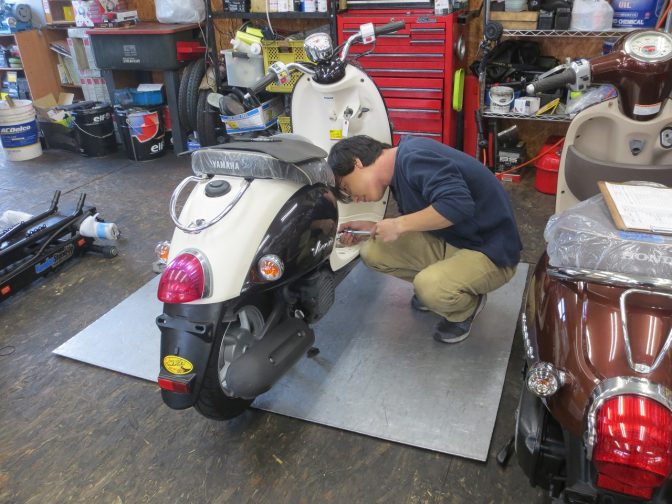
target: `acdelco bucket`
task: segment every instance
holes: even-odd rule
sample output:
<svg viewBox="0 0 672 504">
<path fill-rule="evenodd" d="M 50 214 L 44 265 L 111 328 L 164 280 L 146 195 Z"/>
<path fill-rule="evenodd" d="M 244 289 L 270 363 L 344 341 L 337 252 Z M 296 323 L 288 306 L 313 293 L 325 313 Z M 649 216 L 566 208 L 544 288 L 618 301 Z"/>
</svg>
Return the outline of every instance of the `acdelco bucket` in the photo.
<svg viewBox="0 0 672 504">
<path fill-rule="evenodd" d="M 14 100 L 14 106 L 10 107 L 6 101 L 0 101 L 0 141 L 9 161 L 21 161 L 36 158 L 42 154 L 42 149 L 39 140 L 39 130 L 34 109 L 31 100 Z"/>
<path fill-rule="evenodd" d="M 141 108 L 137 107 L 128 109 L 120 107 L 115 107 L 115 112 L 119 129 L 129 158 L 138 161 L 150 160 L 162 156 L 165 152 L 165 132 L 162 109 L 161 107 Z"/>
<path fill-rule="evenodd" d="M 92 107 L 82 108 L 77 108 L 71 111 L 74 118 L 75 134 L 79 148 L 79 151 L 82 155 L 90 157 L 98 157 L 103 156 L 117 151 L 116 139 L 114 133 L 114 125 L 112 116 L 113 110 L 111 106 L 107 104 L 99 104 Z"/>
</svg>

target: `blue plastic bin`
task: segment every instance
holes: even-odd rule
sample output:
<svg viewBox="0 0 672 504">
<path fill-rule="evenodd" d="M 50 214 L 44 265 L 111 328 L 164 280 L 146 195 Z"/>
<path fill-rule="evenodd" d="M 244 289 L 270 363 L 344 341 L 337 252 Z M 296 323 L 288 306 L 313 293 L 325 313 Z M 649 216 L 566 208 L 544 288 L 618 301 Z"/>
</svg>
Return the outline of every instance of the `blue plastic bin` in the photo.
<svg viewBox="0 0 672 504">
<path fill-rule="evenodd" d="M 140 92 L 134 89 L 131 89 L 130 92 L 133 98 L 133 102 L 135 105 L 146 106 L 150 106 L 163 104 L 163 96 L 161 90 Z"/>
</svg>

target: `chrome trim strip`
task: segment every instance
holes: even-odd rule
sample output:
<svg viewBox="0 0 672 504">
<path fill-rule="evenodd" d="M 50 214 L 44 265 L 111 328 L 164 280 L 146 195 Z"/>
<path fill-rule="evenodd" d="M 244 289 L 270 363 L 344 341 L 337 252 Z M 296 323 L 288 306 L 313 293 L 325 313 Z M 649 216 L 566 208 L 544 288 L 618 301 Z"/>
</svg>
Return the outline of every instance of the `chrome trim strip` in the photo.
<svg viewBox="0 0 672 504">
<path fill-rule="evenodd" d="M 212 269 L 209 262 L 207 258 L 200 250 L 196 249 L 187 249 L 180 251 L 180 254 L 184 253 L 188 253 L 195 256 L 198 259 L 202 266 L 204 274 L 204 286 L 202 295 L 201 299 L 207 298 L 211 296 L 212 290 L 211 286 L 212 284 Z"/>
<path fill-rule="evenodd" d="M 193 227 L 189 225 L 185 225 L 180 222 L 176 210 L 177 200 L 180 194 L 186 185 L 191 182 L 198 183 L 207 179 L 204 177 L 199 177 L 191 176 L 184 179 L 176 188 L 171 195 L 170 206 L 170 216 L 176 226 L 181 230 L 187 233 L 195 234 L 219 222 L 224 216 L 228 214 L 231 210 L 241 198 L 252 183 L 246 178 L 234 198 L 219 214 L 210 221 L 205 221 Z"/>
<path fill-rule="evenodd" d="M 622 395 L 635 395 L 650 398 L 661 404 L 672 412 L 672 391 L 664 386 L 653 383 L 646 379 L 635 377 L 616 377 L 607 379 L 595 387 L 590 399 L 586 417 L 587 425 L 585 440 L 588 460 L 592 460 L 593 451 L 596 440 L 596 416 L 599 409 L 608 399 Z"/>
<path fill-rule="evenodd" d="M 640 288 L 667 291 L 672 292 L 672 279 L 657 278 L 595 270 L 587 269 L 547 266 L 547 272 L 550 277 L 558 280 L 575 281 L 583 281 L 628 288 Z"/>
<path fill-rule="evenodd" d="M 640 374 L 649 374 L 656 370 L 659 366 L 672 345 L 672 329 L 671 327 L 665 343 L 651 366 L 644 364 L 634 362 L 631 347 L 627 323 L 627 313 L 626 300 L 629 295 L 634 294 L 639 294 L 653 296 L 662 296 L 672 299 L 672 294 L 639 289 L 629 289 L 620 294 L 619 302 L 621 315 L 621 323 L 623 335 L 625 342 L 625 347 L 628 363 L 631 369 Z"/>
</svg>

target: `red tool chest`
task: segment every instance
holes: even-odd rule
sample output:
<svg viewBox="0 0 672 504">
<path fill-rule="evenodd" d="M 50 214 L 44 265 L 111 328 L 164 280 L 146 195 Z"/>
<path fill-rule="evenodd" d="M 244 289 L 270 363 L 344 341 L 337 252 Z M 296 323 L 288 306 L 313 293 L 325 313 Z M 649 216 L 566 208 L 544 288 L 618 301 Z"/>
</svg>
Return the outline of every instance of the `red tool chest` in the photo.
<svg viewBox="0 0 672 504">
<path fill-rule="evenodd" d="M 406 23 L 405 29 L 395 33 L 378 37 L 372 53 L 362 57 L 358 61 L 378 86 L 385 101 L 393 128 L 394 145 L 398 143 L 401 136 L 409 135 L 430 137 L 454 147 L 457 124 L 457 114 L 452 108 L 453 78 L 455 71 L 463 65 L 463 26 L 457 24 L 457 12 L 446 15 L 436 15 L 429 9 L 410 10 L 359 10 L 346 12 L 338 15 L 339 44 L 359 30 L 360 25 L 371 22 L 376 25 L 402 20 Z M 351 49 L 351 55 L 370 51 L 372 46 L 355 45 Z"/>
</svg>

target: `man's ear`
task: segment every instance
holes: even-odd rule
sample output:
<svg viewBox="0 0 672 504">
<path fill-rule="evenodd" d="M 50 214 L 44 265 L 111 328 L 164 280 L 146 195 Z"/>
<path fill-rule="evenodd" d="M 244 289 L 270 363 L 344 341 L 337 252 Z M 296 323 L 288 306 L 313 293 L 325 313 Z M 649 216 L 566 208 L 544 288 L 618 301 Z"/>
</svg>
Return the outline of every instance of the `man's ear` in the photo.
<svg viewBox="0 0 672 504">
<path fill-rule="evenodd" d="M 356 169 L 363 168 L 363 164 L 359 158 L 355 157 L 354 160 L 354 169 Z"/>
</svg>

